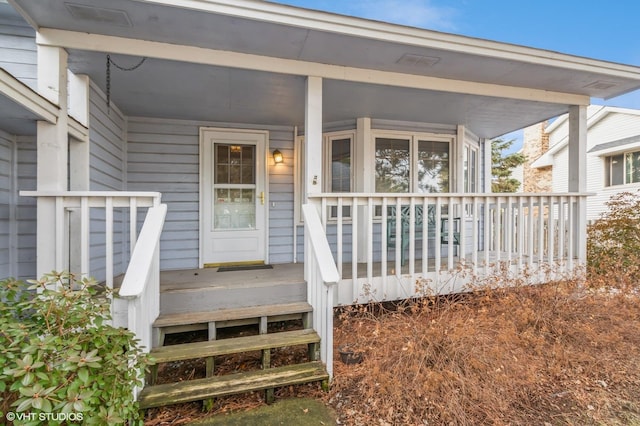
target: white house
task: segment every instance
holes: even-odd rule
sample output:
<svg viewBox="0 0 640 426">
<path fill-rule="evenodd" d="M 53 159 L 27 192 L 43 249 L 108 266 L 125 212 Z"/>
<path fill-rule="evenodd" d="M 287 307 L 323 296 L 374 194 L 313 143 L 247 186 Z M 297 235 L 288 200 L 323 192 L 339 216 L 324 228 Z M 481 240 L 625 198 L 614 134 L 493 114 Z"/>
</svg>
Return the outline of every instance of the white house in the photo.
<svg viewBox="0 0 640 426">
<path fill-rule="evenodd" d="M 587 108 L 586 165 L 587 169 L 586 192 L 593 194 L 587 200 L 587 221 L 596 220 L 606 209 L 606 203 L 612 195 L 622 192 L 636 192 L 640 187 L 640 110 L 592 105 Z M 562 115 L 547 127 L 546 132 L 549 136 L 549 149 L 531 165 L 535 168 L 552 166 L 552 192 L 562 192 L 567 190 L 569 173 L 568 164 L 569 153 L 567 144 L 568 138 L 568 115 Z"/>
<path fill-rule="evenodd" d="M 203 326 L 214 340 L 216 328 L 233 320 L 257 319 L 262 333 L 271 319 L 313 312 L 307 323 L 315 329 L 320 362 L 332 374 L 332 317 L 334 305 L 406 298 L 418 294 L 415 283 L 422 280 L 436 293 L 459 291 L 465 282 L 451 277 L 461 259 L 480 275 L 491 272 L 496 262 L 508 262 L 514 273 L 550 262 L 567 271 L 586 260 L 587 110 L 591 97 L 608 98 L 640 88 L 640 68 L 525 47 L 303 9 L 255 0 L 11 0 L 0 4 L 0 116 L 2 224 L 1 275 L 31 277 L 56 269 L 69 269 L 121 287 L 114 306 L 115 322 L 135 331 L 149 350 L 154 329 L 159 343 L 163 332 Z M 561 114 L 567 114 L 568 185 L 555 194 L 490 194 L 490 139 Z M 215 287 L 224 277 L 201 268 L 232 264 L 273 264 L 274 275 L 264 271 L 263 282 L 244 293 L 229 284 Z M 315 370 L 301 379 L 269 368 L 269 345 L 287 345 L 269 335 L 263 342 L 265 374 L 274 374 L 273 386 L 326 378 Z M 209 380 L 196 393 L 184 391 L 173 402 L 214 397 Z M 144 407 L 167 403 L 153 398 L 167 391 L 151 386 L 141 396 Z M 285 274 L 298 272 L 303 291 L 283 290 Z M 210 346 L 191 349 L 195 355 L 212 358 L 217 352 Z M 562 212 L 558 218 L 537 214 L 540 210 Z M 546 220 L 555 220 L 558 227 L 545 226 Z M 266 299 L 277 308 L 262 306 Z"/>
</svg>

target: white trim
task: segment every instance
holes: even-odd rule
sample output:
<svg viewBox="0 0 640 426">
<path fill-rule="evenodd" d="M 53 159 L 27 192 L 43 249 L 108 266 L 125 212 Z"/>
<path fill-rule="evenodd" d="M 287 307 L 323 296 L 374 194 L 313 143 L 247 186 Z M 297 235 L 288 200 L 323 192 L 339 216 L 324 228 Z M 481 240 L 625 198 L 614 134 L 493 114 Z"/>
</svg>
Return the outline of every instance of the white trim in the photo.
<svg viewBox="0 0 640 426">
<path fill-rule="evenodd" d="M 589 105 L 590 96 L 521 87 L 441 78 L 319 63 L 212 49 L 111 36 L 83 33 L 71 31 L 43 28 L 36 35 L 37 44 L 45 46 L 57 46 L 73 49 L 114 53 L 204 64 L 301 76 L 313 76 L 337 80 L 410 88 L 484 96 L 572 105 Z"/>
<path fill-rule="evenodd" d="M 344 130 L 342 131 L 329 132 L 323 134 L 323 160 L 322 160 L 324 172 L 323 192 L 331 192 L 332 174 L 331 162 L 332 156 L 332 142 L 335 140 L 350 139 L 350 192 L 354 192 L 355 185 L 354 172 L 355 174 L 354 163 L 355 152 L 354 151 L 356 134 L 356 130 Z"/>
<path fill-rule="evenodd" d="M 236 0 L 231 4 L 226 0 L 137 0 L 141 2 L 209 12 L 274 23 L 348 35 L 353 36 L 428 48 L 440 49 L 488 57 L 575 70 L 607 74 L 613 76 L 640 80 L 640 71 L 637 67 L 559 53 L 552 51 L 432 31 L 411 27 L 282 5 L 262 1 Z"/>
<path fill-rule="evenodd" d="M 55 124 L 60 113 L 60 109 L 54 104 L 37 93 L 3 69 L 0 68 L 0 95 L 1 95 L 15 102 L 34 114 L 40 119 L 44 120 L 51 124 Z"/>
</svg>

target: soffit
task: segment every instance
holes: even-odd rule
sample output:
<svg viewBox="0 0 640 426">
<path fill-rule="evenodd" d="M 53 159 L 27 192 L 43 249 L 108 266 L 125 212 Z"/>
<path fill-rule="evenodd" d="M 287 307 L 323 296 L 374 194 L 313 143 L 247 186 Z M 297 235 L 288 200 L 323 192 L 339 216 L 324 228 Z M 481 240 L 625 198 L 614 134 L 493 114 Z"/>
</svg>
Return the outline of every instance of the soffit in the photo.
<svg viewBox="0 0 640 426">
<path fill-rule="evenodd" d="M 535 49 L 371 21 L 257 1 L 222 2 L 213 0 L 202 1 L 86 0 L 13 0 L 25 11 L 35 26 L 140 39 L 324 63 L 478 82 L 502 84 L 600 97 L 610 97 L 640 87 L 640 69 Z M 70 9 L 74 4 L 124 13 L 124 21 L 101 22 L 74 17 Z M 412 65 L 400 59 L 407 55 L 438 59 L 432 66 Z M 255 19 L 242 18 L 242 13 L 250 13 Z M 165 5 L 170 3 L 178 4 L 182 7 Z"/>
</svg>

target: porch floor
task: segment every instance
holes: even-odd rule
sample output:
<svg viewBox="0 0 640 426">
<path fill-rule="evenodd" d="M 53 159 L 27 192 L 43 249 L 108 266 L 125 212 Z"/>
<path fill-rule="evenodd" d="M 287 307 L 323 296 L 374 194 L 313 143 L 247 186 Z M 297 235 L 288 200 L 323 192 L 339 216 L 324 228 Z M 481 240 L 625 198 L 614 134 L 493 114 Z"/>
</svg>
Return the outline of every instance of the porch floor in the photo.
<svg viewBox="0 0 640 426">
<path fill-rule="evenodd" d="M 218 272 L 218 268 L 211 268 L 165 271 L 160 272 L 160 292 L 167 292 L 179 290 L 211 288 L 228 288 L 233 287 L 238 288 L 243 287 L 252 288 L 258 286 L 268 286 L 284 284 L 298 284 L 304 282 L 304 263 L 292 263 L 290 264 L 274 264 L 272 269 L 260 269 L 222 272 Z"/>
</svg>

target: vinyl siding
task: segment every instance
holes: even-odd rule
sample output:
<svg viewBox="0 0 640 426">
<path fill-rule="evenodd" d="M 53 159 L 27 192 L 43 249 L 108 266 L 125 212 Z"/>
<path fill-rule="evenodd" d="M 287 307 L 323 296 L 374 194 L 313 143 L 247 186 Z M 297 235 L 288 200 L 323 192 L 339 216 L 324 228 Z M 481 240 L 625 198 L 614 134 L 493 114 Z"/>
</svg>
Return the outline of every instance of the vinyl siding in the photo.
<svg viewBox="0 0 640 426">
<path fill-rule="evenodd" d="M 605 160 L 596 153 L 587 153 L 587 191 L 595 194 L 587 200 L 587 220 L 596 220 L 606 209 L 606 202 L 615 194 L 626 191 L 635 192 L 640 189 L 640 184 L 633 184 L 614 186 L 605 186 Z M 640 116 L 620 113 L 610 113 L 589 129 L 588 138 L 588 150 L 597 145 L 630 137 L 640 135 Z M 624 151 L 634 150 L 640 150 L 640 144 L 636 144 L 635 148 L 631 146 L 623 147 Z"/>
<path fill-rule="evenodd" d="M 125 180 L 125 168 L 126 156 L 125 147 L 126 119 L 116 106 L 107 107 L 105 94 L 92 82 L 90 92 L 89 124 L 90 130 L 90 191 L 120 191 L 126 189 Z M 91 210 L 90 241 L 90 275 L 99 280 L 104 280 L 106 271 L 105 258 L 106 249 L 105 240 L 105 210 L 96 208 Z M 114 212 L 114 275 L 124 273 L 128 260 L 128 210 L 117 208 Z"/>
<path fill-rule="evenodd" d="M 31 197 L 18 197 L 16 213 L 17 227 L 17 278 L 24 279 L 32 279 L 36 277 L 36 199 Z M 36 182 L 36 141 L 35 137 L 17 137 L 17 181 L 18 191 L 36 190 L 37 187 Z"/>
<path fill-rule="evenodd" d="M 12 235 L 15 224 L 12 220 L 14 205 L 14 166 L 14 152 L 15 140 L 13 136 L 1 131 L 0 132 L 0 279 L 6 278 L 14 275 L 13 266 L 14 254 L 12 246 Z"/>
<path fill-rule="evenodd" d="M 586 187 L 588 193 L 594 194 L 587 199 L 587 220 L 591 221 L 597 219 L 606 209 L 606 202 L 615 194 L 626 191 L 636 191 L 640 188 L 640 184 L 623 185 L 610 187 L 605 186 L 605 164 L 604 157 L 599 156 L 598 152 L 592 153 L 588 152 L 586 161 L 587 177 Z M 596 123 L 589 126 L 587 137 L 587 152 L 597 145 L 634 136 L 640 135 L 640 116 L 615 112 L 610 112 Z M 568 192 L 568 146 L 564 146 L 553 156 L 553 171 L 552 186 L 553 192 Z M 568 137 L 568 123 L 564 123 L 551 134 L 550 140 L 552 144 L 560 142 Z M 588 113 L 593 114 L 602 107 L 596 108 L 591 107 Z M 635 149 L 629 146 L 622 148 L 626 151 Z M 640 143 L 636 148 L 640 149 Z"/>
<path fill-rule="evenodd" d="M 25 22 L 21 19 L 13 19 L 0 16 L 0 68 L 2 68 L 33 89 L 37 90 L 37 58 L 35 38 L 35 31 Z"/>
<path fill-rule="evenodd" d="M 269 166 L 269 258 L 268 263 L 284 263 L 292 261 L 293 187 L 293 127 L 257 126 L 242 124 L 139 118 L 129 118 L 127 138 L 127 187 L 133 191 L 160 191 L 163 196 L 162 200 L 169 206 L 161 242 L 161 270 L 198 268 L 199 257 L 199 127 L 210 127 L 264 130 L 269 130 L 268 152 L 278 148 L 284 155 L 284 164 L 277 167 Z"/>
</svg>

